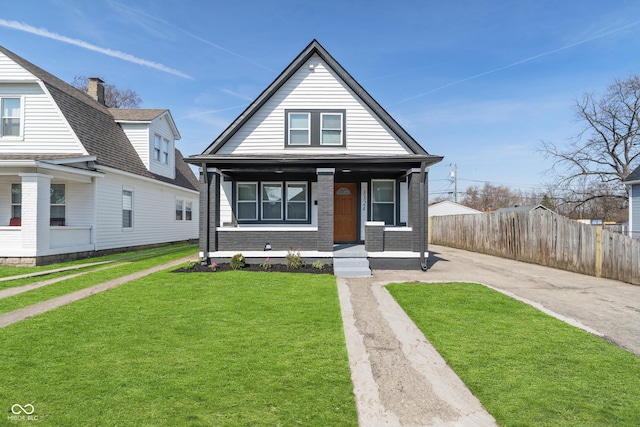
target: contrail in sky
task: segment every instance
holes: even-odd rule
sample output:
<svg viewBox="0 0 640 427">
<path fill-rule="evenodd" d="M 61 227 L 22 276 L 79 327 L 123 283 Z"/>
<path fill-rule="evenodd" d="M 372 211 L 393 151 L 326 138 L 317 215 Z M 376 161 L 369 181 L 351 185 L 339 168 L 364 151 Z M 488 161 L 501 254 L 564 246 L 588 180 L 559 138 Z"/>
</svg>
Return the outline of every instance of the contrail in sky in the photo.
<svg viewBox="0 0 640 427">
<path fill-rule="evenodd" d="M 129 7 L 129 6 L 116 2 L 111 2 L 114 4 L 122 8 L 137 13 L 135 14 L 143 15 L 149 18 L 171 27 L 196 40 L 209 45 L 215 48 L 241 59 L 251 63 L 268 71 L 274 71 L 269 68 L 247 57 L 241 55 L 224 47 L 198 36 L 158 17 L 149 14 L 143 11 Z"/>
<path fill-rule="evenodd" d="M 193 77 L 180 71 L 166 66 L 162 64 L 139 58 L 130 54 L 94 45 L 81 40 L 70 38 L 41 28 L 37 28 L 26 24 L 15 21 L 7 21 L 0 18 L 0 26 L 9 28 L 25 32 L 52 39 L 77 46 L 100 53 L 140 65 L 152 68 L 187 79 L 193 80 Z"/>
<path fill-rule="evenodd" d="M 597 39 L 610 35 L 637 25 L 640 21 L 640 20 L 623 26 L 573 43 L 553 50 L 526 58 L 505 66 L 497 68 L 481 73 L 459 80 L 447 84 L 431 90 L 405 99 L 398 102 L 392 105 L 399 104 L 422 97 L 452 86 L 490 74 L 514 67 L 536 59 L 556 53 L 591 41 Z"/>
</svg>

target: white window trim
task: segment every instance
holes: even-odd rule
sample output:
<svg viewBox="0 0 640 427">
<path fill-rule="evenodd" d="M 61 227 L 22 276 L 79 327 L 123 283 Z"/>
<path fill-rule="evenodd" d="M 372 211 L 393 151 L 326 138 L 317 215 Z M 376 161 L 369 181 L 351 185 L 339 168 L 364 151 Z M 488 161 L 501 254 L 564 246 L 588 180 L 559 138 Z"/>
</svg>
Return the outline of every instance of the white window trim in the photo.
<svg viewBox="0 0 640 427">
<path fill-rule="evenodd" d="M 265 181 L 261 182 L 259 198 L 260 205 L 260 214 L 261 220 L 266 221 L 283 221 L 284 199 L 285 195 L 282 181 Z M 280 188 L 280 214 L 278 218 L 264 218 L 264 204 L 270 202 L 264 199 L 263 194 L 263 190 L 266 185 L 278 185 Z"/>
<path fill-rule="evenodd" d="M 154 134 L 153 145 L 153 160 L 157 162 L 160 162 L 161 157 L 161 153 L 162 137 L 158 134 Z"/>
<path fill-rule="evenodd" d="M 174 217 L 175 221 L 184 221 L 185 219 L 185 200 L 176 198 L 175 200 Z M 178 208 L 178 203 L 180 203 L 180 218 L 177 218 Z"/>
<path fill-rule="evenodd" d="M 394 208 L 393 224 L 386 224 L 389 226 L 396 226 L 396 196 L 397 198 L 396 191 L 396 181 L 392 179 L 371 179 L 371 206 L 372 220 L 375 221 L 373 218 L 373 204 L 392 204 Z M 391 202 L 376 201 L 375 199 L 374 182 L 391 182 L 393 190 L 393 201 Z"/>
<path fill-rule="evenodd" d="M 51 203 L 51 199 L 49 200 L 49 204 L 50 214 L 53 207 L 60 207 L 60 206 L 64 207 L 64 217 L 62 217 L 62 219 L 66 225 L 67 220 L 66 201 L 67 187 L 66 183 L 54 182 L 53 181 L 50 185 L 50 189 L 53 185 L 62 185 L 64 189 L 64 197 L 65 203 L 56 203 L 58 204 Z M 55 218 L 50 215 L 50 219 L 51 219 Z M 56 219 L 60 219 L 60 217 L 55 217 Z"/>
<path fill-rule="evenodd" d="M 22 140 L 24 137 L 24 100 L 24 96 L 19 96 L 5 95 L 0 97 L 0 139 L 7 140 Z M 4 136 L 4 124 L 3 122 L 4 118 L 2 108 L 2 101 L 5 99 L 19 99 L 20 103 L 20 116 L 19 118 L 20 122 L 19 131 L 19 135 L 10 135 Z"/>
<path fill-rule="evenodd" d="M 121 211 L 120 222 L 123 230 L 133 230 L 135 225 L 134 215 L 135 209 L 135 192 L 133 187 L 127 187 L 123 186 L 121 193 Z M 124 192 L 126 191 L 131 193 L 131 226 L 125 226 L 123 223 L 122 213 L 124 212 Z"/>
<path fill-rule="evenodd" d="M 161 157 L 162 155 L 161 163 L 168 165 L 169 163 L 170 141 L 168 139 L 162 138 L 162 146 Z"/>
<path fill-rule="evenodd" d="M 308 214 L 309 206 L 308 208 L 309 196 L 309 184 L 305 181 L 285 181 L 284 200 L 287 205 L 286 208 L 286 221 L 308 221 Z M 296 219 L 289 218 L 289 211 L 288 206 L 289 202 L 288 197 L 288 189 L 290 184 L 300 185 L 304 185 L 305 189 L 305 198 L 304 203 L 305 207 L 305 218 L 294 218 Z M 295 201 L 291 202 L 297 204 L 302 204 L 303 202 Z"/>
<path fill-rule="evenodd" d="M 258 220 L 258 216 L 260 199 L 260 193 L 261 189 L 257 181 L 241 181 L 236 183 L 236 195 L 235 199 L 236 209 L 235 213 L 237 221 L 254 221 Z M 241 202 L 239 198 L 239 193 L 238 186 L 242 184 L 242 185 L 249 184 L 255 185 L 256 189 L 256 198 L 253 202 L 256 206 L 256 216 L 253 218 L 239 218 L 239 203 L 247 203 L 251 202 L 247 200 Z"/>
<path fill-rule="evenodd" d="M 289 112 L 287 117 L 288 125 L 288 138 L 287 145 L 292 146 L 307 146 L 311 145 L 311 114 L 308 112 Z M 293 143 L 291 141 L 291 130 L 307 130 L 307 141 L 305 144 Z M 291 125 L 291 115 L 295 115 L 306 115 L 307 119 L 307 128 L 293 128 Z"/>
<path fill-rule="evenodd" d="M 325 146 L 343 146 L 344 144 L 343 137 L 344 139 L 343 131 L 344 125 L 343 121 L 344 117 L 343 113 L 339 112 L 330 113 L 332 112 L 320 113 L 320 145 Z M 329 128 L 325 129 L 323 126 L 323 118 L 328 115 L 340 116 L 340 126 L 336 129 L 337 128 Z M 340 139 L 338 143 L 327 143 L 323 142 L 323 131 L 326 130 L 334 131 L 338 130 L 340 133 Z"/>
<path fill-rule="evenodd" d="M 192 221 L 193 219 L 193 201 L 188 201 L 190 200 L 186 201 L 185 202 L 184 220 L 186 221 Z M 187 216 L 187 213 L 190 213 L 190 217 Z"/>
</svg>

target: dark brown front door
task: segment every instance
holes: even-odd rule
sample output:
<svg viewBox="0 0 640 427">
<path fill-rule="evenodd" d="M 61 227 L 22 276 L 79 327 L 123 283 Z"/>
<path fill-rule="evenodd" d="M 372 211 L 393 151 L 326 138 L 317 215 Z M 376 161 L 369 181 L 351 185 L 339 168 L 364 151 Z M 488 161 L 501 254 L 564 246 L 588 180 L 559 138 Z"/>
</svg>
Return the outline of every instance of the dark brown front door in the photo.
<svg viewBox="0 0 640 427">
<path fill-rule="evenodd" d="M 357 183 L 349 184 L 335 184 L 334 193 L 334 241 L 344 243 L 355 242 L 357 238 Z"/>
</svg>

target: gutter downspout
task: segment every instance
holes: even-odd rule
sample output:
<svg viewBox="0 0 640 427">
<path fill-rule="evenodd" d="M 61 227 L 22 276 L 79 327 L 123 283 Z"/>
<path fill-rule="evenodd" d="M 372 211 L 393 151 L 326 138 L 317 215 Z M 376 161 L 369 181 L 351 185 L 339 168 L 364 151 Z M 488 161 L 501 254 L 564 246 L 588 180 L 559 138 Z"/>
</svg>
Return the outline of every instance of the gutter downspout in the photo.
<svg viewBox="0 0 640 427">
<path fill-rule="evenodd" d="M 420 244 L 420 264 L 422 271 L 428 271 L 428 265 L 425 257 L 425 253 L 427 249 L 426 235 L 425 231 L 427 210 L 426 201 L 426 162 L 421 162 L 419 180 L 420 178 L 419 196 L 420 210 L 419 210 Z"/>
<path fill-rule="evenodd" d="M 201 236 L 204 240 L 202 244 L 203 257 L 200 261 L 209 265 L 210 239 L 210 230 L 209 223 L 210 225 L 209 194 L 209 183 L 207 165 L 206 163 L 202 163 L 201 167 L 202 181 L 203 179 L 202 185 L 205 187 L 201 189 L 202 198 L 201 203 L 205 203 L 202 211 L 203 215 L 200 215 L 200 220 L 202 224 L 201 230 L 202 236 Z"/>
</svg>

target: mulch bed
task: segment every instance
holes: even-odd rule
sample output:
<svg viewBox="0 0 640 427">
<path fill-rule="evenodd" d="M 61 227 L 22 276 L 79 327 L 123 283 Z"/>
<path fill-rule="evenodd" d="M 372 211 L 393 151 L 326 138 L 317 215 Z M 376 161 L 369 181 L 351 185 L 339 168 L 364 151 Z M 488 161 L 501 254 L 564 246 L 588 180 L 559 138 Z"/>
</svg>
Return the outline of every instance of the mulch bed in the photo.
<svg viewBox="0 0 640 427">
<path fill-rule="evenodd" d="M 298 273 L 325 274 L 333 274 L 333 265 L 325 265 L 322 270 L 312 267 L 312 265 L 306 265 L 298 269 L 292 269 L 283 264 L 271 264 L 270 268 L 266 270 L 258 264 L 246 264 L 244 268 L 238 270 L 243 271 L 277 272 Z M 229 263 L 219 263 L 214 271 L 210 266 L 204 265 L 198 263 L 190 267 L 184 267 L 173 271 L 173 272 L 186 273 L 192 272 L 207 273 L 214 273 L 224 271 L 233 271 Z"/>
</svg>

